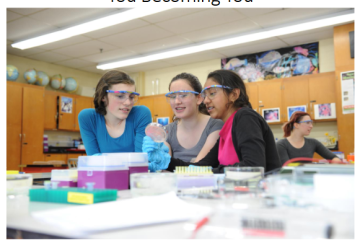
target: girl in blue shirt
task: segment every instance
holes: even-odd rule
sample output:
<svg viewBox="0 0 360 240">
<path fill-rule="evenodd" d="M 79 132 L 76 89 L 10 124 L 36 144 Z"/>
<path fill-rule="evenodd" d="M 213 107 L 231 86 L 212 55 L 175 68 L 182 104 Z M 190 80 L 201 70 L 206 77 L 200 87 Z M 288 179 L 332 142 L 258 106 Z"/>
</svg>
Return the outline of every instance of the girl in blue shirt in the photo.
<svg viewBox="0 0 360 240">
<path fill-rule="evenodd" d="M 140 94 L 136 92 L 134 80 L 130 78 L 130 76 L 123 72 L 113 70 L 104 74 L 97 85 L 94 100 L 95 109 L 85 109 L 80 112 L 78 116 L 81 136 L 84 143 L 87 155 L 93 155 L 99 153 L 124 152 L 142 152 L 142 142 L 145 135 L 145 129 L 148 124 L 152 122 L 150 110 L 145 106 L 135 106 Z"/>
</svg>

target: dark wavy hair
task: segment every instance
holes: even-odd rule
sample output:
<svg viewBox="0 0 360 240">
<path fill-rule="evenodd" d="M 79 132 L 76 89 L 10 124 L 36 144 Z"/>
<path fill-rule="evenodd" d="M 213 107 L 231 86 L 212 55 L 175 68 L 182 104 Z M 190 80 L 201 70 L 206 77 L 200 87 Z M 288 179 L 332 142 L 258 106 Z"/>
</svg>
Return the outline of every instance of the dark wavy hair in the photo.
<svg viewBox="0 0 360 240">
<path fill-rule="evenodd" d="M 202 89 L 202 86 L 198 78 L 194 75 L 190 73 L 189 73 L 184 72 L 177 75 L 173 78 L 169 84 L 169 90 L 170 92 L 170 87 L 172 83 L 180 79 L 186 80 L 191 87 L 192 87 L 194 91 L 201 93 Z M 209 113 L 207 111 L 205 104 L 204 105 L 202 101 L 198 108 L 200 113 L 207 115 L 209 115 Z M 173 121 L 175 117 L 175 115 L 174 114 Z"/>
<path fill-rule="evenodd" d="M 233 89 L 240 89 L 240 94 L 238 98 L 233 102 L 228 102 L 227 107 L 231 106 L 235 108 L 246 107 L 252 108 L 252 106 L 250 102 L 249 103 L 249 98 L 246 92 L 246 88 L 244 83 L 242 79 L 239 75 L 232 71 L 228 70 L 217 70 L 208 74 L 208 75 L 207 79 L 211 79 L 210 78 L 216 82 L 220 85 L 231 87 L 232 89 L 228 89 L 224 88 L 223 89 L 227 96 L 229 96 Z"/>
<path fill-rule="evenodd" d="M 115 70 L 111 70 L 113 71 L 106 72 L 101 78 L 98 83 L 96 87 L 94 99 L 94 103 L 95 109 L 99 114 L 106 115 L 106 105 L 104 101 L 101 100 L 105 97 L 107 100 L 107 94 L 106 90 L 109 90 L 111 87 L 113 85 L 122 83 L 123 84 L 135 85 L 135 81 L 127 74 L 123 72 Z"/>
<path fill-rule="evenodd" d="M 282 128 L 284 132 L 284 137 L 288 137 L 290 136 L 293 129 L 295 123 L 299 123 L 303 118 L 303 117 L 308 116 L 311 118 L 310 114 L 306 112 L 298 111 L 296 111 L 291 115 L 290 120 L 283 125 Z"/>
</svg>

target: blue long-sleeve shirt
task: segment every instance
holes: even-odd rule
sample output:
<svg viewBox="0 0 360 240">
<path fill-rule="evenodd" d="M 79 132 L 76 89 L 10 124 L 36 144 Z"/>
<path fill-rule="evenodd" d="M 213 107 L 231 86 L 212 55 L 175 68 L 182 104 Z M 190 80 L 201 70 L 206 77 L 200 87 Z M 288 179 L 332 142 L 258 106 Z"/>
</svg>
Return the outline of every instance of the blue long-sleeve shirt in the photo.
<svg viewBox="0 0 360 240">
<path fill-rule="evenodd" d="M 98 153 L 125 152 L 142 152 L 142 144 L 145 133 L 145 129 L 148 124 L 152 122 L 151 111 L 145 106 L 134 106 L 127 117 L 124 132 L 120 137 L 114 138 L 109 135 L 106 126 L 104 116 L 96 112 L 95 109 L 85 109 L 80 112 L 78 116 L 81 136 L 86 150 L 87 155 L 92 155 Z"/>
</svg>

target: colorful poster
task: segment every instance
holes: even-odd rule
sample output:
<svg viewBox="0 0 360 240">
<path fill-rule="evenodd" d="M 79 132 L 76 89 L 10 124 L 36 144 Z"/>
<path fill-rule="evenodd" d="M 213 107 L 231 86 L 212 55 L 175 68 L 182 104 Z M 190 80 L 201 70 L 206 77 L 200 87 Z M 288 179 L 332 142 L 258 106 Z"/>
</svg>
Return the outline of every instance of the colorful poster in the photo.
<svg viewBox="0 0 360 240">
<path fill-rule="evenodd" d="M 354 97 L 355 91 L 355 82 L 354 71 L 350 71 L 346 72 L 342 72 L 340 75 L 341 79 L 341 84 L 342 104 L 342 110 L 343 114 L 347 114 L 354 113 L 354 107 L 355 101 Z"/>
<path fill-rule="evenodd" d="M 268 122 L 280 122 L 280 108 L 270 108 L 268 109 L 263 109 L 262 112 L 264 119 Z"/>
<path fill-rule="evenodd" d="M 315 119 L 331 119 L 336 118 L 336 108 L 335 103 L 326 103 L 324 104 L 320 104 L 314 105 L 314 113 Z"/>
<path fill-rule="evenodd" d="M 306 111 L 306 105 L 303 105 L 299 106 L 293 106 L 287 107 L 288 113 L 288 121 L 290 121 L 290 119 L 293 113 L 297 111 L 307 112 Z"/>
<path fill-rule="evenodd" d="M 72 113 L 73 103 L 73 99 L 68 97 L 65 97 L 61 96 L 61 112 L 66 113 Z"/>
<path fill-rule="evenodd" d="M 157 119 L 157 123 L 162 124 L 160 125 L 165 126 L 169 124 L 169 117 L 158 117 Z"/>
<path fill-rule="evenodd" d="M 262 52 L 221 59 L 221 63 L 222 69 L 232 70 L 238 74 L 246 82 L 252 82 L 272 79 L 277 78 L 283 78 L 308 74 L 319 73 L 318 50 L 318 42 L 314 43 L 306 44 Z"/>
</svg>

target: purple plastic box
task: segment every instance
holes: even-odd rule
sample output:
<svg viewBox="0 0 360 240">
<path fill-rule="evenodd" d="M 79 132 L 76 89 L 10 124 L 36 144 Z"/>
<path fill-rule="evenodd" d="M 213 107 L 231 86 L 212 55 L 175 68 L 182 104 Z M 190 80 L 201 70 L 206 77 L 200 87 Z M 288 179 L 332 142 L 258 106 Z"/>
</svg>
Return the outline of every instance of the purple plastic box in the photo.
<svg viewBox="0 0 360 240">
<path fill-rule="evenodd" d="M 53 182 L 58 182 L 58 185 L 56 186 L 61 187 L 77 187 L 78 183 L 77 185 L 77 182 L 71 181 L 50 181 Z"/>
<path fill-rule="evenodd" d="M 121 170 L 106 170 L 102 171 L 94 170 L 96 171 L 90 170 L 83 170 L 85 171 L 79 170 L 78 173 L 78 187 L 86 187 L 86 183 L 89 182 L 93 182 L 95 183 L 94 188 L 99 189 L 114 189 L 123 190 L 128 189 L 129 183 L 129 171 L 128 169 L 125 169 Z"/>
</svg>

